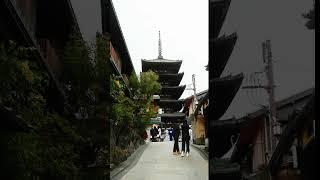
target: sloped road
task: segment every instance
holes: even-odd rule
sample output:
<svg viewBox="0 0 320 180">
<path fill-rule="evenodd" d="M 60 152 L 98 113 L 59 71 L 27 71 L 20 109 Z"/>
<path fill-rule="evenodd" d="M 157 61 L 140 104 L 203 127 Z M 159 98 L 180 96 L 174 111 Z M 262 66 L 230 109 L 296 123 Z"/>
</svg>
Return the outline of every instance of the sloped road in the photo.
<svg viewBox="0 0 320 180">
<path fill-rule="evenodd" d="M 167 141 L 165 142 L 151 142 L 145 150 L 138 161 L 136 165 L 125 174 L 122 178 L 122 180 L 208 180 L 208 161 L 203 159 L 199 153 L 194 148 L 190 147 L 190 157 L 182 157 L 179 155 L 173 155 L 172 152 L 173 146 L 173 142 Z M 181 149 L 181 142 L 179 147 Z"/>
</svg>

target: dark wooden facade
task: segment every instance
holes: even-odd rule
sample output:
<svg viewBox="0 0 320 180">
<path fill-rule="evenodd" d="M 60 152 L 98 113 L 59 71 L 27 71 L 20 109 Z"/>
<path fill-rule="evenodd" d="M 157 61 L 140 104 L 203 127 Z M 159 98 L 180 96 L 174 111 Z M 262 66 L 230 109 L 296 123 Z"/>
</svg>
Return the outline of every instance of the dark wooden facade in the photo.
<svg viewBox="0 0 320 180">
<path fill-rule="evenodd" d="M 240 164 L 241 170 L 242 178 L 247 179 L 269 179 L 269 175 L 273 179 L 310 179 L 310 175 L 316 175 L 316 171 L 312 165 L 312 158 L 317 157 L 316 138 L 314 131 L 314 124 L 315 120 L 314 113 L 314 89 L 312 88 L 284 99 L 276 102 L 278 120 L 281 124 L 282 133 L 276 148 L 274 152 L 271 152 L 270 147 L 271 138 L 268 132 L 269 123 L 268 118 L 268 108 L 260 109 L 241 118 L 226 120 L 215 123 L 213 130 L 217 134 L 229 131 L 229 134 L 238 134 L 239 139 L 235 144 L 236 148 L 234 150 L 231 157 L 231 162 Z M 217 149 L 218 154 L 223 148 L 223 143 L 215 146 L 220 148 Z M 224 146 L 232 147 L 228 143 Z"/>
</svg>

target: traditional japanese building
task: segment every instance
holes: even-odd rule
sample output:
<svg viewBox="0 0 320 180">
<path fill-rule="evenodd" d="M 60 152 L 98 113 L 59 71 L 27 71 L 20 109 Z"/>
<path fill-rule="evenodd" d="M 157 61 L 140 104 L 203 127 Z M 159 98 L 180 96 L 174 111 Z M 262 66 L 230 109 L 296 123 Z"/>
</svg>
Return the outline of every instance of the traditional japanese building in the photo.
<svg viewBox="0 0 320 180">
<path fill-rule="evenodd" d="M 274 151 L 271 150 L 271 137 L 269 131 L 270 124 L 267 107 L 258 110 L 238 119 L 233 119 L 222 121 L 214 124 L 214 130 L 218 133 L 222 133 L 222 131 L 228 131 L 237 134 L 237 140 L 234 144 L 234 149 L 231 156 L 231 162 L 236 162 L 240 165 L 242 178 L 247 179 L 313 179 L 310 177 L 316 177 L 317 172 L 314 166 L 312 166 L 313 159 L 317 156 L 319 149 L 317 149 L 316 133 L 317 129 L 314 114 L 314 87 L 276 102 L 277 116 L 281 125 L 281 134 L 277 145 Z"/>
<path fill-rule="evenodd" d="M 183 104 L 183 100 L 178 100 L 184 91 L 186 86 L 184 85 L 179 85 L 181 81 L 184 74 L 183 72 L 179 72 L 182 62 L 182 60 L 171 60 L 163 58 L 162 53 L 161 41 L 160 36 L 160 31 L 159 33 L 159 53 L 158 58 L 149 60 L 143 59 L 141 60 L 142 64 L 142 72 L 146 72 L 150 70 L 158 74 L 159 76 L 159 81 L 161 85 L 160 99 L 158 105 L 161 110 L 159 114 L 161 118 L 161 122 L 165 123 L 169 123 L 182 122 L 185 118 L 185 113 L 179 112 L 182 108 Z"/>
<path fill-rule="evenodd" d="M 65 98 L 65 94 L 62 87 L 61 81 L 63 70 L 63 64 L 61 60 L 65 46 L 71 33 L 75 31 L 79 31 L 79 29 L 70 0 L 64 1 L 61 0 L 48 2 L 32 0 L 28 1 L 22 0 L 5 0 L 0 2 L 0 40 L 13 40 L 19 45 L 35 48 L 34 59 L 43 69 L 49 76 L 49 84 L 47 104 L 49 108 L 61 113 L 63 112 Z"/>
<path fill-rule="evenodd" d="M 232 131 L 228 129 L 223 129 L 219 132 L 213 129 L 214 124 L 220 121 L 220 118 L 224 115 L 227 110 L 240 87 L 243 79 L 243 74 L 241 73 L 234 75 L 230 75 L 221 77 L 223 71 L 227 63 L 235 45 L 237 38 L 237 34 L 235 33 L 228 35 L 223 35 L 219 36 L 220 32 L 222 26 L 229 8 L 231 0 L 210 0 L 209 5 L 209 65 L 207 68 L 209 71 L 209 116 L 210 120 L 209 125 L 209 143 L 210 159 L 209 161 L 210 175 L 216 179 L 229 179 L 227 180 L 236 179 L 240 179 L 240 168 L 239 164 L 230 162 L 231 155 L 234 149 L 234 145 L 237 140 Z"/>
<path fill-rule="evenodd" d="M 129 90 L 129 78 L 131 74 L 135 74 L 134 67 L 131 58 L 117 15 L 116 10 L 112 1 L 113 0 L 89 1 L 69 0 L 71 3 L 75 13 L 80 29 L 82 36 L 84 40 L 91 43 L 95 43 L 96 33 L 99 32 L 105 35 L 109 38 L 108 47 L 106 47 L 110 53 L 110 61 L 111 70 L 111 74 L 113 74 L 117 77 L 119 81 L 124 83 L 127 93 Z"/>
<path fill-rule="evenodd" d="M 206 141 L 205 141 L 208 137 L 208 123 L 209 97 L 208 90 L 206 90 L 196 94 L 196 97 L 192 96 L 188 97 L 184 100 L 184 105 L 183 112 L 187 115 L 188 121 L 192 126 L 192 140 L 193 144 L 202 145 L 206 145 Z"/>
</svg>

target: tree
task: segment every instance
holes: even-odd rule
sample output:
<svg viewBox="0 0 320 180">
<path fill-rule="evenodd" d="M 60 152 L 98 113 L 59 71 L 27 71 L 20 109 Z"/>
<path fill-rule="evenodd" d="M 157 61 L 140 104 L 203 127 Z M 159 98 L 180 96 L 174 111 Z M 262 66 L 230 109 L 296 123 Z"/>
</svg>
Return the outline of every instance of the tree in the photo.
<svg viewBox="0 0 320 180">
<path fill-rule="evenodd" d="M 108 120 L 110 105 L 109 92 L 110 94 L 110 74 L 109 67 L 110 55 L 108 49 L 109 37 L 108 37 L 97 32 L 95 45 L 90 46 L 86 43 L 83 40 L 79 34 L 74 34 L 70 36 L 70 39 L 65 49 L 64 64 L 65 70 L 64 79 L 65 89 L 67 93 L 68 101 L 68 113 L 71 115 L 77 114 L 77 117 L 74 119 L 78 132 L 84 140 L 80 148 L 81 168 L 88 170 L 88 169 L 103 170 L 97 173 L 96 171 L 91 174 L 91 177 L 95 175 L 102 176 L 104 169 L 108 169 L 109 157 L 109 124 Z"/>
<path fill-rule="evenodd" d="M 143 140 L 144 132 L 145 134 L 146 122 L 148 121 L 158 113 L 154 111 L 151 95 L 158 93 L 161 87 L 158 81 L 158 75 L 151 71 L 141 73 L 139 78 L 134 74 L 131 75 L 129 79 L 129 87 L 130 93 L 128 94 L 125 93 L 126 86 L 122 80 L 118 79 L 113 76 L 111 79 L 111 95 L 113 96 L 114 102 L 111 109 L 111 118 L 113 122 L 113 126 L 112 127 L 113 131 L 112 136 L 114 140 L 114 148 L 112 157 L 116 157 L 118 159 L 113 159 L 114 164 L 125 159 L 119 156 L 128 156 L 127 150 L 132 150 L 127 146 L 133 142 L 144 142 Z"/>
<path fill-rule="evenodd" d="M 1 137 L 0 144 L 2 152 L 1 154 L 4 158 L 1 157 L 1 167 L 4 173 L 2 173 L 0 179 L 31 179 L 31 177 L 36 176 L 46 179 L 64 179 L 73 175 L 78 171 L 76 164 L 78 160 L 77 152 L 74 150 L 80 138 L 70 123 L 67 119 L 53 111 L 49 111 L 47 107 L 47 91 L 49 88 L 49 76 L 46 70 L 35 58 L 35 53 L 34 48 L 20 46 L 16 43 L 12 41 L 1 42 L 0 49 L 0 104 L 11 108 L 29 124 L 33 127 L 32 131 L 27 133 L 19 132 L 4 132 Z"/>
<path fill-rule="evenodd" d="M 313 7 L 308 13 L 304 13 L 302 16 L 307 19 L 307 21 L 305 25 L 308 29 L 312 30 L 315 29 L 315 1 Z"/>
</svg>

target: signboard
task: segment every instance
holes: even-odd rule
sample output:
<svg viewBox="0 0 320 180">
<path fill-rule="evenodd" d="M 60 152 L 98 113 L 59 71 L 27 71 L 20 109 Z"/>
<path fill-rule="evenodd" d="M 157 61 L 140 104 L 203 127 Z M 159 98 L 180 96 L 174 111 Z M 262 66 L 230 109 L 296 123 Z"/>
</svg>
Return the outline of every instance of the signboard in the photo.
<svg viewBox="0 0 320 180">
<path fill-rule="evenodd" d="M 157 117 L 155 118 L 151 118 L 150 120 L 150 124 L 161 124 L 161 117 Z"/>
</svg>

